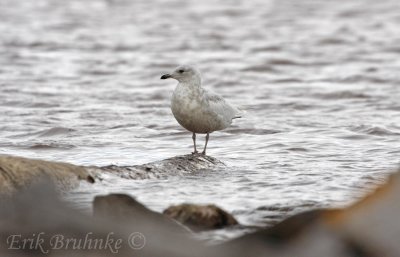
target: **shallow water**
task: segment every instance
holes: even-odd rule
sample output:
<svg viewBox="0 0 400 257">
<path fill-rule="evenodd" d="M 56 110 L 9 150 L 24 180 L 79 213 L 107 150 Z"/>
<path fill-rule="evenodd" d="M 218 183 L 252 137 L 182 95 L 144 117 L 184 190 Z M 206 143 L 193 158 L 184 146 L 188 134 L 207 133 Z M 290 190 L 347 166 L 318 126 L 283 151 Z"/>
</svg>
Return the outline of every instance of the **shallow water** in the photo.
<svg viewBox="0 0 400 257">
<path fill-rule="evenodd" d="M 208 153 L 226 163 L 228 167 L 224 170 L 204 171 L 189 176 L 173 177 L 161 180 L 128 181 L 112 177 L 94 186 L 85 184 L 68 196 L 81 208 L 87 209 L 94 195 L 115 192 L 129 193 L 154 210 L 161 211 L 169 205 L 183 202 L 216 203 L 234 214 L 241 223 L 248 225 L 270 224 L 291 213 L 318 207 L 338 207 L 348 204 L 384 180 L 398 166 L 400 151 L 400 78 L 399 74 L 400 62 L 400 2 L 396 0 L 334 1 L 243 1 L 177 1 L 149 0 L 144 1 L 112 0 L 63 1 L 49 0 L 27 1 L 0 0 L 0 55 L 0 88 L 1 124 L 0 153 L 89 165 L 134 165 L 188 153 L 191 149 L 191 135 L 179 127 L 169 108 L 169 99 L 176 82 L 159 80 L 160 75 L 168 72 L 179 63 L 195 63 L 202 72 L 205 86 L 227 98 L 232 103 L 247 110 L 246 116 L 238 120 L 227 130 L 211 134 Z M 222 238 L 233 231 L 223 231 Z M 200 145 L 205 140 L 199 136 Z"/>
</svg>

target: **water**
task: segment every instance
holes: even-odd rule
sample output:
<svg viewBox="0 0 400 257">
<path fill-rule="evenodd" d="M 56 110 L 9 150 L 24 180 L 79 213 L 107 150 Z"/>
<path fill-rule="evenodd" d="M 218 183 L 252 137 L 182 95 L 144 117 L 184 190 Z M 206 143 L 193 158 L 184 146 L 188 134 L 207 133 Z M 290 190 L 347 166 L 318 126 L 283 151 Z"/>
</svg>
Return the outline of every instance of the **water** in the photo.
<svg viewBox="0 0 400 257">
<path fill-rule="evenodd" d="M 140 164 L 190 152 L 192 143 L 190 134 L 179 127 L 169 108 L 169 99 L 176 82 L 159 80 L 160 75 L 171 71 L 178 63 L 195 63 L 202 72 L 205 86 L 247 110 L 246 117 L 238 120 L 228 130 L 211 134 L 208 153 L 226 163 L 227 169 L 201 172 L 188 176 L 157 180 L 127 181 L 110 176 L 104 181 L 93 186 L 85 183 L 67 197 L 82 209 L 87 208 L 94 195 L 112 192 L 124 192 L 132 195 L 154 210 L 161 211 L 170 205 L 185 202 L 217 204 L 235 215 L 241 223 L 248 225 L 270 224 L 291 213 L 319 207 L 339 207 L 350 203 L 384 180 L 398 166 L 400 151 L 399 55 L 400 51 L 400 2 L 396 0 L 296 1 L 221 1 L 105 0 L 69 1 L 44 0 L 32 1 L 0 0 L 0 88 L 1 124 L 0 153 L 87 165 L 127 165 Z M 222 237 L 233 231 L 223 231 Z"/>
</svg>

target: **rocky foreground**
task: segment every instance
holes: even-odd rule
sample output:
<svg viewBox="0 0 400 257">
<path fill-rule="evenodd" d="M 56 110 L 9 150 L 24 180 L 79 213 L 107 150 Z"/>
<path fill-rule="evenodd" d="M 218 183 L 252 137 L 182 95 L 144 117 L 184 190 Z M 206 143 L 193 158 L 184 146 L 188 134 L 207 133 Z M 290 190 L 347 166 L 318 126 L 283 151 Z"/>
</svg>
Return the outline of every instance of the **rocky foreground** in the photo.
<svg viewBox="0 0 400 257">
<path fill-rule="evenodd" d="M 213 205 L 206 206 L 186 205 L 171 206 L 163 214 L 151 211 L 143 205 L 127 195 L 117 194 L 96 197 L 93 202 L 93 216 L 80 213 L 58 199 L 54 188 L 65 190 L 78 185 L 81 179 L 95 184 L 103 172 L 111 172 L 126 178 L 135 178 L 160 177 L 167 172 L 171 174 L 180 174 L 224 164 L 211 157 L 197 156 L 192 155 L 173 158 L 149 164 L 130 167 L 81 167 L 63 163 L 47 162 L 7 156 L 0 156 L 0 183 L 3 194 L 0 203 L 0 256 L 32 256 L 36 255 L 51 256 L 125 256 L 202 257 L 206 256 L 225 257 L 294 256 L 299 257 L 328 256 L 400 256 L 400 245 L 398 241 L 400 237 L 400 203 L 398 199 L 400 192 L 400 172 L 393 174 L 387 183 L 359 202 L 348 208 L 331 210 L 323 209 L 310 211 L 293 216 L 270 228 L 262 229 L 225 243 L 211 246 L 194 239 L 192 231 L 204 230 L 237 225 L 237 221 L 229 214 Z"/>
</svg>

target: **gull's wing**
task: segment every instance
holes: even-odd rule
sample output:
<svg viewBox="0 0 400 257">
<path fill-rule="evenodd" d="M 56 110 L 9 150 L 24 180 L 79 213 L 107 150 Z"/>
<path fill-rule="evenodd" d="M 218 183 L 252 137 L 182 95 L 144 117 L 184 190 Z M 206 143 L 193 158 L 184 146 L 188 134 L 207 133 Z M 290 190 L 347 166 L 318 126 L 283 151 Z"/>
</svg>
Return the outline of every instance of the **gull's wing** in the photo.
<svg viewBox="0 0 400 257">
<path fill-rule="evenodd" d="M 227 102 L 226 102 L 224 98 L 217 94 L 210 92 L 206 91 L 204 92 L 205 98 L 210 108 L 210 112 L 211 111 L 222 117 L 225 121 L 231 122 L 231 120 L 236 118 L 240 118 L 240 115 L 239 110 Z"/>
</svg>

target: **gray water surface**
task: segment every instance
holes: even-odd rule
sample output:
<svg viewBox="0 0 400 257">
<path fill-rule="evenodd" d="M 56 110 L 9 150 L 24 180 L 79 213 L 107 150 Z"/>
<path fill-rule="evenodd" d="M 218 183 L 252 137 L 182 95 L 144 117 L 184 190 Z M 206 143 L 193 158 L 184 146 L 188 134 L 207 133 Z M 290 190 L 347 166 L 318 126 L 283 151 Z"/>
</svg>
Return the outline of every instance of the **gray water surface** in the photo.
<svg viewBox="0 0 400 257">
<path fill-rule="evenodd" d="M 112 192 L 124 192 L 132 195 L 154 210 L 161 211 L 170 205 L 185 202 L 217 204 L 235 215 L 241 223 L 248 225 L 270 224 L 289 214 L 318 207 L 342 207 L 352 202 L 386 179 L 399 163 L 400 143 L 400 2 L 396 0 L 334 1 L 312 0 L 290 1 L 240 0 L 236 1 L 90 0 L 59 1 L 55 0 L 22 1 L 0 0 L 0 129 L 0 153 L 87 165 L 134 165 L 189 153 L 192 149 L 191 134 L 180 128 L 170 112 L 169 100 L 176 81 L 159 81 L 160 76 L 182 63 L 193 63 L 202 71 L 205 87 L 222 95 L 235 105 L 243 107 L 247 112 L 244 118 L 236 120 L 229 129 L 211 134 L 208 153 L 226 163 L 227 169 L 200 172 L 192 175 L 140 181 L 124 180 L 111 176 L 93 186 L 85 183 L 67 197 L 80 208 L 88 208 L 94 195 Z M 200 145 L 205 139 L 198 136 Z"/>
</svg>

